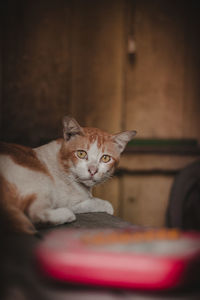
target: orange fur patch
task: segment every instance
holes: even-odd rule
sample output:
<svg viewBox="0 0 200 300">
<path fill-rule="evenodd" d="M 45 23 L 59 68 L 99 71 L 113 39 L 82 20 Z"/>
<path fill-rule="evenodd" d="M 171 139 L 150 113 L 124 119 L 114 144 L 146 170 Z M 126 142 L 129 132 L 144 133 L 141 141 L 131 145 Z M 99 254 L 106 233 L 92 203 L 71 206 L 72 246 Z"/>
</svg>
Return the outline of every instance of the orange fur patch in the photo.
<svg viewBox="0 0 200 300">
<path fill-rule="evenodd" d="M 75 142 L 77 141 L 73 141 L 73 144 L 71 141 L 69 146 L 69 144 L 64 142 L 62 145 L 60 150 L 58 154 L 58 159 L 60 163 L 63 167 L 66 172 L 68 171 L 69 165 L 69 161 L 73 162 L 73 164 L 77 164 L 76 163 L 78 159 L 75 154 L 75 151 L 79 148 L 77 148 L 79 144 Z M 80 150 L 81 148 L 83 146 L 80 146 Z"/>
<path fill-rule="evenodd" d="M 12 160 L 16 163 L 22 166 L 32 170 L 41 172 L 51 177 L 52 179 L 52 177 L 45 165 L 37 158 L 36 152 L 32 149 L 31 148 L 15 144 L 11 144 L 2 142 L 0 142 L 0 154 L 7 155 L 9 155 Z"/>
<path fill-rule="evenodd" d="M 100 148 L 107 142 L 111 140 L 111 135 L 97 128 L 94 128 L 87 127 L 83 128 L 83 131 L 86 137 L 87 137 L 90 144 L 95 143 L 93 142 L 97 141 L 97 146 Z"/>
<path fill-rule="evenodd" d="M 7 221 L 8 228 L 16 232 L 23 232 L 31 234 L 35 233 L 35 229 L 33 225 L 30 221 L 25 214 L 27 211 L 32 202 L 36 199 L 36 194 L 31 194 L 25 197 L 20 196 L 16 186 L 7 181 L 3 176 L 0 176 L 0 184 L 1 198 L 0 207 L 6 217 Z"/>
</svg>

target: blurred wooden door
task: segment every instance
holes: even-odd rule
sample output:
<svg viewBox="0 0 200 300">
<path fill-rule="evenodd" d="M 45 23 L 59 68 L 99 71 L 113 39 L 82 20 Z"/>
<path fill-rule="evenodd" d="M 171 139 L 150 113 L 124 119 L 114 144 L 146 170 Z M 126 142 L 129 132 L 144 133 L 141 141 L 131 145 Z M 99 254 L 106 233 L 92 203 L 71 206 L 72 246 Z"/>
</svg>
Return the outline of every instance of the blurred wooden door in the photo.
<svg viewBox="0 0 200 300">
<path fill-rule="evenodd" d="M 162 1 L 156 0 L 146 1 L 137 0 L 128 2 L 128 40 L 135 43 L 135 53 L 129 54 L 126 61 L 125 86 L 126 91 L 124 101 L 125 108 L 123 117 L 125 122 L 124 129 L 135 128 L 138 132 L 138 138 L 161 138 L 174 138 L 178 139 L 187 138 L 194 138 L 200 142 L 200 101 L 199 97 L 200 93 L 199 83 L 200 73 L 200 15 L 199 4 L 195 1 Z M 165 222 L 165 214 L 174 175 L 167 173 L 176 167 L 178 169 L 199 158 L 199 155 L 195 156 L 174 154 L 160 155 L 156 154 L 143 154 L 133 155 L 129 154 L 121 165 L 133 170 L 144 170 L 143 175 L 124 175 L 121 181 L 121 216 L 134 223 L 151 226 L 163 226 Z M 156 175 L 156 170 L 160 170 L 168 175 Z"/>
<path fill-rule="evenodd" d="M 1 139 L 9 141 L 21 143 L 33 146 L 44 143 L 62 134 L 61 125 L 61 117 L 69 111 L 71 99 L 71 23 L 72 12 L 70 1 L 61 0 L 57 1 L 51 0 L 37 1 L 15 0 L 9 0 L 1 2 L 2 26 L 1 47 L 2 57 L 2 92 L 1 90 L 2 103 Z"/>
</svg>

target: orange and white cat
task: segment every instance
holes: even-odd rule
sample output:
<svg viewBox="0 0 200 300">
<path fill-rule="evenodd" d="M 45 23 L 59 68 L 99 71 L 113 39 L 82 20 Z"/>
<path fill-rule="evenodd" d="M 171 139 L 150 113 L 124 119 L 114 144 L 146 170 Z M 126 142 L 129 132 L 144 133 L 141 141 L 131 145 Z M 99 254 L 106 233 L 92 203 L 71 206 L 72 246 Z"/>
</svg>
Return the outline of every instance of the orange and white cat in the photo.
<svg viewBox="0 0 200 300">
<path fill-rule="evenodd" d="M 55 225 L 75 221 L 75 213 L 98 212 L 106 212 L 113 215 L 113 207 L 109 202 L 92 196 L 92 187 L 97 184 L 105 181 L 112 175 L 119 160 L 121 152 L 123 151 L 128 141 L 132 139 L 136 133 L 135 131 L 126 131 L 118 134 L 112 135 L 95 128 L 80 127 L 76 120 L 66 116 L 63 120 L 63 126 L 64 138 L 56 140 L 37 148 L 33 149 L 19 145 L 3 143 L 0 144 L 0 169 L 1 207 L 8 217 L 8 221 L 12 221 L 15 231 L 30 233 L 35 233 L 35 229 L 33 223 L 49 223 Z"/>
</svg>

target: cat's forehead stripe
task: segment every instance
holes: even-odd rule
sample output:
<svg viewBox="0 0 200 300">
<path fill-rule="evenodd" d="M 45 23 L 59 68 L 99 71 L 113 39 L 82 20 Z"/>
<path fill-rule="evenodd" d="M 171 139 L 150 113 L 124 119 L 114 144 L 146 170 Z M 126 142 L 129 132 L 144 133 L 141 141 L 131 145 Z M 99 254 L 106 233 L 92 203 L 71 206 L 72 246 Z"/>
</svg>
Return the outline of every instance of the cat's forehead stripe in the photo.
<svg viewBox="0 0 200 300">
<path fill-rule="evenodd" d="M 105 142 L 110 140 L 111 139 L 111 135 L 104 132 L 99 129 L 95 128 L 84 128 L 84 132 L 85 136 L 88 138 L 90 144 L 94 144 L 92 143 L 97 142 L 97 145 L 100 149 L 103 145 L 104 147 Z"/>
</svg>

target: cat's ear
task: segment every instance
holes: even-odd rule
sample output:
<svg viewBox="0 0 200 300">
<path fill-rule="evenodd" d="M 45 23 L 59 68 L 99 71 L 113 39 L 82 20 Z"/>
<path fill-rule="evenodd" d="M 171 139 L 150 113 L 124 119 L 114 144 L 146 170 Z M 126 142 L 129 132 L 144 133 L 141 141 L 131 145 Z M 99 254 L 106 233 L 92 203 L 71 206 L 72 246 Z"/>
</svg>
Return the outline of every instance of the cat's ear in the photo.
<svg viewBox="0 0 200 300">
<path fill-rule="evenodd" d="M 113 140 L 117 145 L 119 149 L 120 153 L 124 150 L 128 142 L 133 139 L 133 138 L 136 134 L 137 133 L 134 129 L 133 131 L 127 131 L 123 132 L 113 135 Z"/>
<path fill-rule="evenodd" d="M 64 138 L 66 141 L 70 140 L 70 138 L 75 136 L 76 135 L 82 135 L 83 133 L 83 131 L 81 127 L 75 119 L 71 117 L 67 116 L 66 115 L 63 119 L 63 130 Z"/>
</svg>

